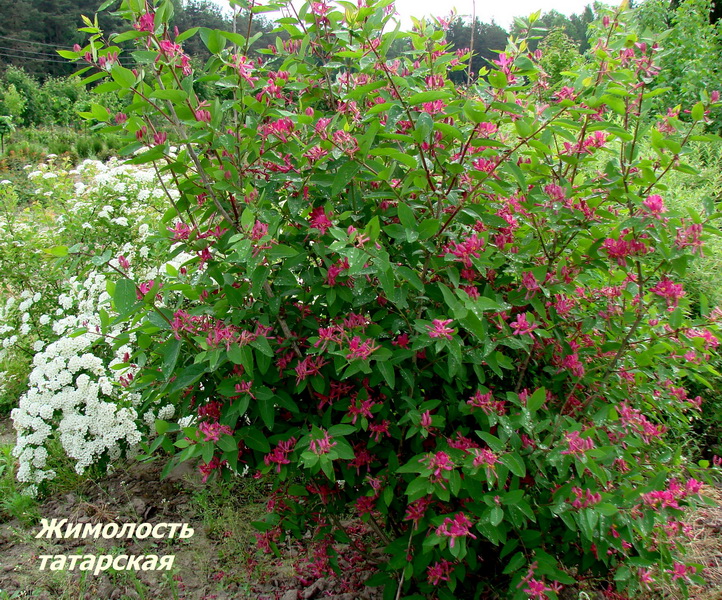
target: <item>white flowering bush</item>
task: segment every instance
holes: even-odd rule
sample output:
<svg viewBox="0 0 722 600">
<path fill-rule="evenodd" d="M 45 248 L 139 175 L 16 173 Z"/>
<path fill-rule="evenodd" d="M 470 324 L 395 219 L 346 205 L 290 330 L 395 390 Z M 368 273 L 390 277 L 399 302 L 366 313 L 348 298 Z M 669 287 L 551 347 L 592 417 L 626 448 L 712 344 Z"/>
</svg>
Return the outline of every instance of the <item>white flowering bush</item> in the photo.
<svg viewBox="0 0 722 600">
<path fill-rule="evenodd" d="M 155 209 L 169 184 L 152 169 L 132 167 L 115 160 L 105 163 L 87 160 L 71 171 L 52 161 L 27 169 L 35 200 L 30 206 L 19 207 L 17 194 L 9 182 L 0 187 L 3 210 L 0 219 L 0 268 L 15 275 L 7 279 L 0 296 L 0 394 L 4 406 L 15 406 L 11 414 L 18 436 L 14 452 L 19 460 L 18 480 L 28 484 L 27 493 L 35 494 L 44 481 L 53 479 L 56 474 L 48 465 L 48 441 L 55 437 L 80 474 L 91 465 L 114 459 L 133 448 L 156 418 L 172 418 L 174 409 L 149 402 L 140 407 L 140 395 L 125 391 L 139 367 L 127 361 L 136 351 L 137 337 L 124 326 L 110 326 L 114 316 L 108 292 L 114 285 L 98 267 L 105 263 L 131 277 L 160 282 L 167 272 L 177 274 L 188 257 L 180 253 L 169 266 L 159 256 L 156 243 L 148 231 L 157 230 L 160 213 Z"/>
<path fill-rule="evenodd" d="M 59 307 L 51 328 L 57 338 L 34 355 L 32 370 L 28 378 L 29 390 L 20 398 L 19 405 L 11 414 L 18 436 L 14 453 L 19 459 L 18 480 L 31 484 L 28 490 L 34 494 L 37 484 L 54 477 L 56 473 L 45 467 L 48 455 L 46 443 L 56 432 L 67 455 L 76 461 L 75 468 L 78 474 L 102 458 L 113 459 L 142 439 L 137 426 L 139 395 L 126 392 L 121 385 L 132 375 L 132 368 L 114 369 L 116 365 L 123 363 L 123 355 L 131 349 L 130 345 L 120 347 L 112 356 L 108 351 L 109 336 L 116 338 L 123 334 L 120 327 L 111 329 L 108 335 L 100 335 L 100 312 L 108 303 L 105 276 L 94 271 L 84 280 L 70 279 L 70 290 L 76 294 L 62 294 L 59 298 Z M 129 344 L 135 341 L 133 335 L 127 335 Z"/>
</svg>

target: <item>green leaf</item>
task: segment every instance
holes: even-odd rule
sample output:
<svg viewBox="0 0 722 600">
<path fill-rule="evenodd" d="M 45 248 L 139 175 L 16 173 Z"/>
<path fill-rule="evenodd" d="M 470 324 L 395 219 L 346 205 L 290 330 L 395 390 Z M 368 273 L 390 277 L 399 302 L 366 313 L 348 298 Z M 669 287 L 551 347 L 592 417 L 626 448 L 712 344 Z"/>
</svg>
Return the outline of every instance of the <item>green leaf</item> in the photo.
<svg viewBox="0 0 722 600">
<path fill-rule="evenodd" d="M 150 95 L 151 98 L 158 99 L 169 100 L 175 103 L 183 102 L 188 98 L 188 94 L 185 91 L 176 89 L 160 89 L 152 92 Z"/>
<path fill-rule="evenodd" d="M 211 54 L 218 54 L 226 46 L 226 39 L 223 35 L 223 32 L 206 28 L 200 28 L 200 36 L 203 42 L 206 46 Z"/>
<path fill-rule="evenodd" d="M 110 41 L 114 44 L 119 44 L 123 42 L 143 36 L 145 37 L 143 33 L 139 32 L 136 30 L 129 30 L 124 32 L 110 36 Z"/>
<path fill-rule="evenodd" d="M 368 153 L 372 156 L 385 156 L 393 159 L 401 163 L 411 169 L 415 169 L 417 166 L 417 160 L 416 158 L 401 151 L 395 148 L 382 148 L 374 148 Z"/>
<path fill-rule="evenodd" d="M 240 430 L 240 434 L 241 438 L 248 447 L 254 450 L 264 453 L 270 452 L 271 447 L 266 437 L 258 429 L 251 427 L 246 427 Z"/>
<path fill-rule="evenodd" d="M 500 89 L 506 87 L 508 83 L 507 75 L 500 71 L 492 71 L 488 76 L 489 83 L 492 87 Z"/>
<path fill-rule="evenodd" d="M 193 27 L 181 33 L 175 39 L 175 43 L 181 44 L 183 41 L 192 37 L 199 31 L 200 27 Z"/>
<path fill-rule="evenodd" d="M 526 474 L 526 467 L 524 462 L 522 458 L 516 453 L 510 453 L 502 456 L 500 460 L 504 465 L 508 467 L 511 472 L 515 475 L 519 477 L 524 477 Z"/>
<path fill-rule="evenodd" d="M 537 411 L 544 403 L 546 399 L 546 391 L 544 387 L 540 387 L 542 388 L 537 389 L 532 396 L 528 398 L 527 403 L 527 407 L 529 411 L 533 413 Z"/>
<path fill-rule="evenodd" d="M 704 117 L 704 106 L 703 102 L 697 102 L 691 110 L 691 115 L 693 120 L 698 121 L 702 120 Z"/>
<path fill-rule="evenodd" d="M 389 362 L 385 360 L 381 360 L 376 362 L 377 368 L 381 373 L 389 387 L 393 389 L 395 385 L 395 371 L 393 365 Z"/>
<path fill-rule="evenodd" d="M 427 140 L 429 135 L 433 129 L 433 119 L 430 114 L 423 112 L 417 118 L 415 126 L 414 138 L 420 143 Z"/>
<path fill-rule="evenodd" d="M 227 434 L 223 434 L 219 440 L 217 446 L 225 452 L 237 452 L 239 446 L 233 436 Z"/>
<path fill-rule="evenodd" d="M 425 240 L 430 238 L 436 234 L 440 227 L 441 222 L 437 219 L 426 219 L 421 222 L 418 229 L 419 239 L 421 240 Z"/>
<path fill-rule="evenodd" d="M 350 435 L 356 432 L 358 430 L 355 426 L 347 424 L 338 424 L 329 428 L 328 431 L 329 436 L 334 437 L 332 438 L 339 437 Z"/>
<path fill-rule="evenodd" d="M 137 302 L 136 289 L 134 282 L 126 278 L 123 278 L 116 282 L 116 284 L 113 299 L 116 310 L 119 314 L 123 315 L 129 312 L 130 310 Z"/>
<path fill-rule="evenodd" d="M 362 166 L 358 163 L 353 161 L 348 161 L 342 165 L 342 166 L 335 174 L 331 191 L 332 198 L 336 198 L 342 190 L 344 190 Z"/>
<path fill-rule="evenodd" d="M 235 364 L 239 364 L 243 366 L 248 374 L 253 372 L 253 354 L 251 349 L 247 346 L 240 346 L 234 343 L 230 347 L 228 351 L 228 358 Z"/>
<path fill-rule="evenodd" d="M 160 348 L 161 354 L 163 357 L 163 363 L 160 369 L 167 380 L 173 372 L 175 368 L 179 355 L 182 341 L 174 338 L 167 342 Z"/>
<path fill-rule="evenodd" d="M 207 370 L 207 365 L 203 363 L 199 363 L 195 364 L 192 364 L 184 368 L 177 376 L 170 386 L 167 393 L 172 394 L 188 387 L 198 381 Z"/>
<path fill-rule="evenodd" d="M 261 418 L 264 424 L 269 430 L 273 429 L 275 415 L 274 402 L 274 396 L 259 396 L 257 402 Z"/>
<path fill-rule="evenodd" d="M 67 246 L 53 246 L 55 247 L 48 248 L 43 250 L 44 252 L 53 256 L 60 257 L 64 257 L 69 255 L 69 251 Z"/>
<path fill-rule="evenodd" d="M 420 92 L 412 95 L 408 100 L 408 104 L 412 106 L 438 100 L 448 99 L 450 95 L 448 91 L 444 90 L 433 90 L 435 91 Z"/>
<path fill-rule="evenodd" d="M 131 70 L 116 64 L 111 68 L 111 75 L 114 81 L 118 83 L 121 87 L 126 89 L 131 88 L 136 84 L 136 76 Z"/>
<path fill-rule="evenodd" d="M 504 516 L 504 512 L 502 508 L 498 506 L 496 506 L 491 509 L 489 517 L 489 524 L 495 527 L 499 525 L 503 520 Z"/>
<path fill-rule="evenodd" d="M 416 225 L 416 221 L 413 210 L 409 206 L 403 202 L 399 200 L 397 208 L 398 216 L 400 221 L 403 226 L 409 229 L 415 229 Z"/>
</svg>

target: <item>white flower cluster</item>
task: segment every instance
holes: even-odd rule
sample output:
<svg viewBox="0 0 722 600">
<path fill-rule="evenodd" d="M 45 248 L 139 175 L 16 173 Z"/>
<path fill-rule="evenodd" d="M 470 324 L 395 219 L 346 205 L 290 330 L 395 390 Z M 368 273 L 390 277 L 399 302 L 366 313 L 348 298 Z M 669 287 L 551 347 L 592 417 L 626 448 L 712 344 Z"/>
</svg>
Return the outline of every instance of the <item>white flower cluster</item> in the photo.
<svg viewBox="0 0 722 600">
<path fill-rule="evenodd" d="M 80 473 L 103 457 L 114 459 L 132 450 L 153 427 L 154 419 L 172 419 L 176 408 L 157 399 L 150 408 L 141 408 L 141 395 L 130 392 L 124 387 L 137 370 L 126 365 L 127 357 L 135 352 L 135 337 L 118 327 L 103 331 L 101 311 L 112 312 L 106 276 L 98 270 L 83 276 L 54 282 L 55 294 L 47 296 L 40 305 L 41 295 L 24 292 L 0 305 L 0 357 L 20 341 L 35 352 L 27 388 L 11 415 L 17 432 L 17 443 L 13 453 L 19 458 L 18 480 L 28 483 L 27 493 L 36 493 L 38 484 L 56 476 L 48 464 L 48 440 L 57 439 Z M 54 186 L 65 194 L 62 208 L 38 233 L 44 237 L 44 247 L 67 244 L 64 239 L 82 229 L 90 230 L 89 241 L 95 236 L 113 253 L 109 264 L 133 280 L 163 279 L 167 274 L 175 273 L 194 256 L 180 252 L 169 261 L 153 252 L 149 234 L 160 213 L 151 208 L 166 196 L 154 170 L 111 161 L 107 163 L 87 160 L 71 171 L 64 171 L 52 163 L 41 165 L 27 176 L 37 185 Z M 119 337 L 126 340 L 120 348 L 113 345 Z M 11 313 L 13 317 L 6 323 L 2 317 Z M 164 186 L 172 190 L 171 181 Z M 32 217 L 26 224 L 32 228 Z"/>
<path fill-rule="evenodd" d="M 111 459 L 118 458 L 124 449 L 130 449 L 141 440 L 142 434 L 138 427 L 139 416 L 137 411 L 140 395 L 125 391 L 119 384 L 120 378 L 130 371 L 111 367 L 122 363 L 122 356 L 131 349 L 125 345 L 114 352 L 110 352 L 110 340 L 122 332 L 118 330 L 100 334 L 99 309 L 109 307 L 109 297 L 105 288 L 105 275 L 92 271 L 85 280 L 71 279 L 69 294 L 60 295 L 59 302 L 75 310 L 61 314 L 53 323 L 53 331 L 60 337 L 35 353 L 27 392 L 20 398 L 19 406 L 10 413 L 18 434 L 14 455 L 19 458 L 18 480 L 32 484 L 28 491 L 36 492 L 36 484 L 55 476 L 54 470 L 46 468 L 47 451 L 46 443 L 55 433 L 67 455 L 75 460 L 75 469 L 79 474 L 105 454 Z M 68 301 L 73 295 L 76 302 Z"/>
</svg>

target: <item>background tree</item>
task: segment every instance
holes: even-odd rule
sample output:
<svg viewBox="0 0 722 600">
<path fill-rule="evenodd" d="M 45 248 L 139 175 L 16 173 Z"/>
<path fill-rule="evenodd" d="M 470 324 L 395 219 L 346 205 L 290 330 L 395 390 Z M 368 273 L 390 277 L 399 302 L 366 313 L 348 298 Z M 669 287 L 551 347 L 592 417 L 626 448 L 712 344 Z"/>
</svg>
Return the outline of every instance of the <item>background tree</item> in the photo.
<svg viewBox="0 0 722 600">
<path fill-rule="evenodd" d="M 639 32 L 649 31 L 657 34 L 669 30 L 660 43 L 663 50 L 660 60 L 661 71 L 657 81 L 657 87 L 669 87 L 678 103 L 683 104 L 698 101 L 701 93 L 722 89 L 722 65 L 719 60 L 722 55 L 722 21 L 711 22 L 710 17 L 713 13 L 714 6 L 711 0 L 685 0 L 675 5 L 664 0 L 647 0 L 636 9 L 636 19 Z M 722 126 L 722 115 L 717 114 L 711 128 L 719 130 Z"/>
<path fill-rule="evenodd" d="M 542 53 L 540 64 L 549 77 L 549 84 L 551 88 L 555 88 L 562 78 L 562 72 L 572 70 L 582 59 L 577 44 L 566 34 L 562 28 L 555 28 L 543 39 L 539 45 L 539 49 Z"/>
<path fill-rule="evenodd" d="M 560 29 L 577 45 L 579 52 L 583 54 L 589 48 L 587 28 L 595 19 L 595 13 L 588 4 L 580 15 L 574 14 L 568 17 L 555 9 L 543 14 L 535 23 L 536 34 L 535 39 L 529 39 L 529 46 L 532 51 L 536 50 L 546 35 L 553 30 Z M 522 33 L 522 27 L 519 21 L 515 21 L 510 32 L 514 37 L 520 37 Z"/>
<path fill-rule="evenodd" d="M 508 35 L 507 31 L 495 23 L 485 23 L 476 18 L 475 23 L 473 51 L 474 55 L 470 65 L 473 79 L 480 69 L 488 65 L 490 61 L 498 58 L 498 52 L 505 48 Z M 447 40 L 455 50 L 467 49 L 471 47 L 471 23 L 465 20 L 459 19 L 453 22 L 447 32 Z M 450 73 L 450 79 L 456 83 L 466 82 L 467 75 L 466 71 Z"/>
</svg>

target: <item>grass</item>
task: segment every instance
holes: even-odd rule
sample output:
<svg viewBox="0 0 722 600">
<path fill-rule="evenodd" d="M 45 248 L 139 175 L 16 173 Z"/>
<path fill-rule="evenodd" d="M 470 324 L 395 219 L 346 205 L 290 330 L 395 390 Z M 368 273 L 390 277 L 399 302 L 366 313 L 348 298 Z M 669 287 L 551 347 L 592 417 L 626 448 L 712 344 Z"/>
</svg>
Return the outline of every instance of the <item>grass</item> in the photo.
<svg viewBox="0 0 722 600">
<path fill-rule="evenodd" d="M 15 458 L 12 454 L 13 445 L 1 445 L 0 450 L 0 514 L 4 520 L 17 519 L 25 526 L 31 526 L 38 522 L 40 517 L 36 500 L 22 493 L 15 479 Z"/>
</svg>

